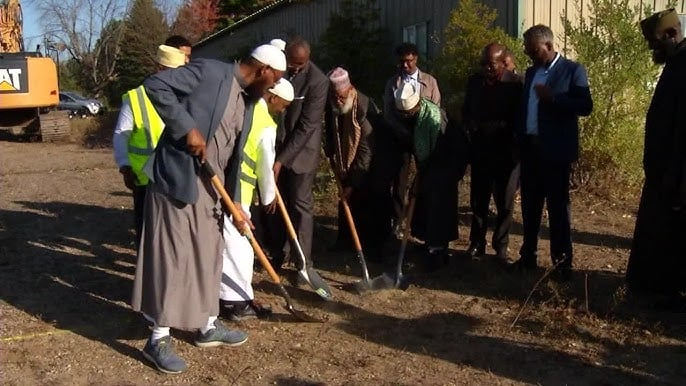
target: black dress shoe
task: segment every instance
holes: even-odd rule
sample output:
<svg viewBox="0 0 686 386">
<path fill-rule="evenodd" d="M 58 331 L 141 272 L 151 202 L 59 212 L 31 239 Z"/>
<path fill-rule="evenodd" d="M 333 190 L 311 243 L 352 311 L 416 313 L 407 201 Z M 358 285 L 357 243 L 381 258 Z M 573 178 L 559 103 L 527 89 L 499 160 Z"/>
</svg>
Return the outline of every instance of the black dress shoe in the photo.
<svg viewBox="0 0 686 386">
<path fill-rule="evenodd" d="M 485 246 L 477 244 L 472 243 L 467 249 L 466 252 L 467 255 L 473 258 L 480 257 L 484 255 L 485 253 Z"/>
<path fill-rule="evenodd" d="M 508 270 L 512 272 L 526 273 L 536 271 L 538 268 L 535 258 L 525 257 L 521 257 L 520 259 L 509 265 Z"/>
<path fill-rule="evenodd" d="M 261 304 L 253 300 L 247 301 L 226 301 L 220 300 L 220 312 L 219 316 L 225 319 L 233 321 L 240 321 L 252 319 L 266 319 L 270 317 L 272 313 L 271 307 L 261 305 Z"/>
<path fill-rule="evenodd" d="M 562 283 L 571 281 L 573 274 L 572 268 L 569 266 L 564 266 L 562 265 L 555 268 L 551 276 L 554 280 Z"/>
<path fill-rule="evenodd" d="M 424 259 L 424 272 L 434 272 L 440 270 L 444 266 L 448 264 L 449 255 L 446 249 L 438 249 L 440 250 L 427 251 Z"/>
<path fill-rule="evenodd" d="M 495 256 L 495 260 L 499 262 L 506 263 L 509 261 L 508 253 L 506 247 L 505 249 L 501 249 L 497 250 Z"/>
</svg>

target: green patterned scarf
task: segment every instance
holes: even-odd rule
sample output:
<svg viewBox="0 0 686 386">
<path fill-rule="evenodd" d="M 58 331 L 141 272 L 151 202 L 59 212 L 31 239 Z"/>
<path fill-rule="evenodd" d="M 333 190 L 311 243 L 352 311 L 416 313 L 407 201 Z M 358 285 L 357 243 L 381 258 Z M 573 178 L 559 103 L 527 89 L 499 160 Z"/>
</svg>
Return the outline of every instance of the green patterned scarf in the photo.
<svg viewBox="0 0 686 386">
<path fill-rule="evenodd" d="M 418 161 L 422 162 L 428 159 L 435 147 L 437 139 L 441 131 L 442 118 L 440 108 L 432 102 L 422 97 L 420 109 L 418 113 L 417 121 L 414 132 L 414 141 L 415 155 Z"/>
</svg>

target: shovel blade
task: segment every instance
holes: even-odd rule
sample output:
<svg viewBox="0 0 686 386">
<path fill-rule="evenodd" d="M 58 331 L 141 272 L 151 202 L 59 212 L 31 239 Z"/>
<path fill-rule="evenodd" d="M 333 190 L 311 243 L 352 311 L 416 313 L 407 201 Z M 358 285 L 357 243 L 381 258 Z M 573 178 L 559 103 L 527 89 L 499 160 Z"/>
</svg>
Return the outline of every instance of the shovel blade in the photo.
<svg viewBox="0 0 686 386">
<path fill-rule="evenodd" d="M 286 303 L 285 307 L 287 311 L 301 321 L 306 322 L 324 323 L 326 321 L 309 315 L 304 312 L 298 310 L 293 306 L 293 302 L 290 296 L 283 285 L 279 282 L 275 284 L 277 284 L 280 292 Z"/>
<path fill-rule="evenodd" d="M 287 303 L 285 307 L 288 311 L 290 313 L 296 317 L 299 320 L 303 322 L 316 323 L 323 323 L 326 321 L 325 320 L 317 318 L 306 313 L 302 311 L 300 311 L 294 308 L 292 304 L 288 303 Z"/>
<path fill-rule="evenodd" d="M 318 295 L 323 299 L 328 301 L 333 299 L 333 294 L 331 289 L 324 279 L 312 268 L 306 268 L 298 271 L 299 276 L 308 283 L 313 290 Z"/>
<path fill-rule="evenodd" d="M 358 293 L 363 294 L 372 291 L 377 291 L 395 289 L 399 289 L 405 291 L 409 286 L 409 278 L 403 274 L 396 278 L 394 274 L 384 273 L 376 277 L 369 282 L 363 281 L 354 282 L 353 284 Z"/>
<path fill-rule="evenodd" d="M 354 283 L 355 288 L 361 293 L 372 291 L 378 291 L 383 290 L 392 289 L 396 288 L 395 283 L 396 280 L 389 273 L 384 273 L 374 278 L 370 282 L 361 281 Z"/>
</svg>

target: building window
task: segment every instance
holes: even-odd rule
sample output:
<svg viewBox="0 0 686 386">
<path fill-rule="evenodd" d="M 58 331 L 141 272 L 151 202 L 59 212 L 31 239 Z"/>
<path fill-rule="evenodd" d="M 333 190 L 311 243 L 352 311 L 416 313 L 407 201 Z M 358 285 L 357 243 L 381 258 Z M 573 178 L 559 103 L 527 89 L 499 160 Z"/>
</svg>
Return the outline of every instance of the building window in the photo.
<svg viewBox="0 0 686 386">
<path fill-rule="evenodd" d="M 427 22 L 425 22 L 403 27 L 403 42 L 407 42 L 412 43 L 416 45 L 421 56 L 426 57 L 428 52 L 427 47 L 428 47 Z"/>
</svg>

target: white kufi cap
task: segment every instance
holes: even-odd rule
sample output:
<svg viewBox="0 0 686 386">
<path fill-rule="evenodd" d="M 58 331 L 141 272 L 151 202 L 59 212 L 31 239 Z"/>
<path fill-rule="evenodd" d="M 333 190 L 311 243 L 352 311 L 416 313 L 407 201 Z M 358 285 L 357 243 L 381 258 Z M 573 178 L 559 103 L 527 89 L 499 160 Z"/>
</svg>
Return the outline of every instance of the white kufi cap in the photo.
<svg viewBox="0 0 686 386">
<path fill-rule="evenodd" d="M 282 78 L 271 88 L 267 91 L 280 97 L 288 102 L 292 102 L 294 98 L 294 89 L 291 83 L 287 80 Z"/>
<path fill-rule="evenodd" d="M 265 44 L 259 46 L 252 51 L 251 56 L 260 62 L 271 67 L 272 68 L 279 71 L 286 71 L 286 60 L 284 52 L 275 46 L 269 44 Z"/>
<path fill-rule="evenodd" d="M 273 39 L 272 39 L 269 44 L 274 46 L 278 48 L 282 51 L 285 51 L 286 46 L 286 42 L 284 40 L 277 38 Z"/>
<path fill-rule="evenodd" d="M 394 95 L 396 108 L 402 111 L 407 111 L 412 109 L 419 103 L 420 99 L 420 95 L 417 89 L 413 84 L 409 83 L 404 83 L 401 87 L 396 90 Z"/>
</svg>

